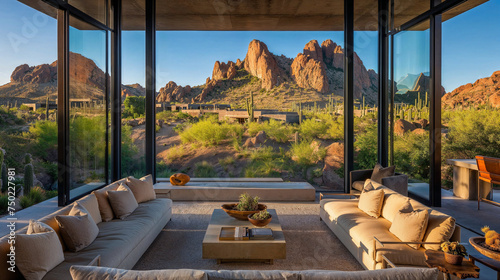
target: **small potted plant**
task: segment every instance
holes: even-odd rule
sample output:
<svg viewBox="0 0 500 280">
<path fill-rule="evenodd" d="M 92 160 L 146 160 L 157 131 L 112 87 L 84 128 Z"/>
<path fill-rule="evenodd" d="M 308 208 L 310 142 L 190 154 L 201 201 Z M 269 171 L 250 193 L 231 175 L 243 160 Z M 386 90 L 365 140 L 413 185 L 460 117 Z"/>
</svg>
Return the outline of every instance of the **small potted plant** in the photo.
<svg viewBox="0 0 500 280">
<path fill-rule="evenodd" d="M 442 250 L 445 254 L 445 260 L 449 263 L 455 265 L 461 265 L 463 258 L 464 257 L 468 255 L 465 247 L 457 242 L 444 242 L 440 245 Z"/>
<path fill-rule="evenodd" d="M 259 227 L 263 227 L 270 223 L 272 219 L 272 215 L 266 209 L 257 213 L 248 215 L 248 220 L 255 226 Z"/>
<path fill-rule="evenodd" d="M 223 204 L 222 209 L 230 216 L 240 220 L 248 220 L 248 215 L 257 213 L 267 208 L 265 204 L 259 204 L 259 197 L 253 197 L 247 193 L 244 193 L 240 195 L 238 203 L 230 204 Z"/>
</svg>

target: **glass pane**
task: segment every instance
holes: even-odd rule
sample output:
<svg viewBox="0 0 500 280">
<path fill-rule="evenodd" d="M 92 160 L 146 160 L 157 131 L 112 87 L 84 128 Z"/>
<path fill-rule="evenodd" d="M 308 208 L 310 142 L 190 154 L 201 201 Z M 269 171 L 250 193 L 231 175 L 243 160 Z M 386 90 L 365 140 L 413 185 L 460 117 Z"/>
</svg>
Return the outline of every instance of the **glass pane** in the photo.
<svg viewBox="0 0 500 280">
<path fill-rule="evenodd" d="M 0 162 L 2 187 L 0 196 L 4 202 L 0 208 L 0 217 L 7 211 L 7 187 L 14 183 L 18 189 L 24 188 L 23 206 L 27 207 L 57 195 L 58 166 L 57 162 L 58 150 L 57 139 L 58 134 L 56 117 L 58 88 L 57 87 L 57 22 L 54 17 L 57 12 L 55 8 L 41 1 L 32 1 L 29 6 L 15 0 L 6 0 L 1 2 L 0 17 L 0 56 Z M 8 183 L 7 173 L 12 170 L 15 174 L 15 180 Z M 40 200 L 34 200 L 32 194 L 39 194 Z M 31 159 L 29 163 L 25 162 L 27 158 Z"/>
<path fill-rule="evenodd" d="M 500 52 L 498 52 L 500 45 L 500 29 L 497 28 L 498 18 L 497 14 L 500 9 L 500 1 L 488 1 L 483 4 L 478 1 L 469 1 L 443 13 L 442 35 L 442 83 L 447 93 L 442 98 L 442 184 L 444 188 L 449 189 L 453 188 L 454 195 L 464 199 L 476 199 L 477 182 L 465 182 L 458 176 L 454 178 L 453 166 L 446 162 L 451 159 L 465 160 L 475 164 L 475 156 L 479 155 L 500 158 L 500 95 Z M 489 199 L 500 201 L 499 189 L 500 185 L 493 185 L 494 193 Z M 491 189 L 490 184 L 481 183 L 482 197 L 486 197 Z M 472 53 L 457 46 L 474 44 L 474 52 Z M 481 5 L 466 12 L 470 5 Z M 468 192 L 472 187 L 474 197 Z M 475 230 L 481 229 L 476 226 Z"/>
<path fill-rule="evenodd" d="M 308 181 L 318 187 L 325 187 L 334 190 L 343 190 L 343 123 L 343 31 L 326 32 L 230 31 L 157 31 L 157 37 L 157 118 L 158 124 L 156 136 L 157 177 L 166 179 L 174 172 L 184 172 L 193 177 L 280 177 L 287 181 Z M 263 66 L 269 75 L 262 75 L 255 63 L 260 57 L 268 59 Z M 307 76 L 307 71 L 312 71 L 311 76 Z M 258 53 L 259 48 L 264 54 Z"/>
<path fill-rule="evenodd" d="M 90 16 L 103 23 L 106 24 L 106 16 L 108 9 L 106 5 L 107 0 L 68 0 L 68 3 L 78 9 Z"/>
<path fill-rule="evenodd" d="M 409 191 L 429 200 L 430 155 L 429 150 L 429 130 L 428 123 L 429 117 L 430 67 L 430 43 L 429 30 L 416 30 L 401 31 L 394 36 L 394 78 L 396 82 L 396 88 L 394 110 L 395 115 L 394 132 L 394 163 L 396 167 L 396 171 L 406 174 L 410 177 Z"/>
<path fill-rule="evenodd" d="M 121 165 L 122 177 L 133 176 L 138 179 L 146 175 L 145 150 L 145 66 L 145 30 L 128 30 L 126 29 L 122 31 L 122 87 L 121 91 L 122 103 L 122 160 Z M 145 23 L 145 13 L 144 9 L 135 9 L 136 14 L 134 18 L 126 17 L 122 18 L 124 27 L 140 20 Z M 144 0 L 140 0 L 133 2 L 142 7 L 145 5 Z"/>
<path fill-rule="evenodd" d="M 378 14 L 362 14 L 355 9 L 354 19 L 363 18 L 364 25 L 355 26 L 354 39 L 354 110 L 354 146 L 355 150 L 354 157 L 354 169 L 373 169 L 378 159 L 377 135 L 378 87 L 378 32 L 376 27 L 378 23 Z M 355 5 L 360 1 L 356 1 Z"/>
<path fill-rule="evenodd" d="M 70 101 L 70 133 L 70 178 L 71 184 L 70 199 L 105 183 L 106 120 L 106 113 L 105 109 L 106 97 L 106 31 L 98 30 L 74 17 L 70 17 L 70 59 L 69 63 L 70 81 Z"/>
</svg>

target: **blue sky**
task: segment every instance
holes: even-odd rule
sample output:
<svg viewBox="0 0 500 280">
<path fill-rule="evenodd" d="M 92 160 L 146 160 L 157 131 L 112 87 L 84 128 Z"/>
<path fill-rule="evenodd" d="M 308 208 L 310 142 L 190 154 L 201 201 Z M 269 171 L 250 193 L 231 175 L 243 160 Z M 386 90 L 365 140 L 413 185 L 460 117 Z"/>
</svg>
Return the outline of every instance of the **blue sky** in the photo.
<svg viewBox="0 0 500 280">
<path fill-rule="evenodd" d="M 223 61 L 244 59 L 249 42 L 253 39 L 258 39 L 266 43 L 271 52 L 293 58 L 300 52 L 308 41 L 315 39 L 320 43 L 326 39 L 331 39 L 338 44 L 343 44 L 343 32 L 229 32 L 163 31 L 157 33 L 157 86 L 162 87 L 171 79 L 181 85 L 198 85 L 204 83 L 205 79 L 210 76 L 216 60 Z M 490 75 L 495 71 L 500 70 L 500 26 L 497 16 L 500 12 L 500 0 L 491 0 L 485 4 L 443 23 L 443 86 L 449 91 L 461 85 Z M 9 82 L 10 76 L 15 67 L 24 63 L 35 65 L 53 62 L 57 58 L 56 41 L 56 20 L 40 13 L 14 0 L 3 0 L 0 12 L 0 85 Z M 422 71 L 428 71 L 428 55 L 427 40 L 423 36 L 424 32 L 407 32 L 396 37 L 396 53 L 399 58 L 396 62 L 396 80 L 407 73 L 417 74 Z M 131 31 L 123 33 L 123 80 L 124 84 L 139 83 L 144 85 L 145 60 L 144 55 L 144 32 Z M 94 31 L 72 31 L 72 39 L 69 47 L 74 51 L 81 51 L 100 66 L 104 66 L 104 50 L 101 46 L 104 38 L 102 33 Z M 376 32 L 355 32 L 355 49 L 367 68 L 377 69 L 377 42 Z"/>
</svg>

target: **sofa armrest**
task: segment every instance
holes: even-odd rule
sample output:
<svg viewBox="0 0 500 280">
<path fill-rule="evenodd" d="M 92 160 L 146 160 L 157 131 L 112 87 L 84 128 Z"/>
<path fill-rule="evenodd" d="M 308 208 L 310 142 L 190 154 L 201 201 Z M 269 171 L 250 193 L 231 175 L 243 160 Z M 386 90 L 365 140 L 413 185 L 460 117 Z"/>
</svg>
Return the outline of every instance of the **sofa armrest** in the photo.
<svg viewBox="0 0 500 280">
<path fill-rule="evenodd" d="M 356 181 L 364 181 L 367 179 L 371 178 L 373 171 L 372 169 L 367 169 L 365 170 L 359 170 L 351 171 L 350 174 L 350 186 L 352 186 L 352 183 Z"/>
<path fill-rule="evenodd" d="M 441 242 L 413 242 L 393 241 L 381 241 L 376 237 L 374 235 L 374 241 L 373 248 L 374 248 L 373 252 L 373 256 L 372 256 L 374 260 L 376 259 L 377 249 L 377 244 L 378 244 L 383 247 L 386 245 L 397 244 L 402 244 L 406 245 L 413 244 L 418 244 L 422 245 L 427 244 L 435 244 L 433 245 L 441 244 Z"/>
<path fill-rule="evenodd" d="M 396 175 L 382 178 L 382 185 L 383 185 L 403 195 L 408 196 L 408 176 L 403 174 L 399 174 L 401 175 Z"/>
<path fill-rule="evenodd" d="M 327 193 L 329 194 L 320 193 L 320 198 L 319 196 L 320 201 L 326 196 L 349 196 L 349 198 L 356 197 L 356 195 L 349 193 Z"/>
<path fill-rule="evenodd" d="M 382 255 L 382 258 L 384 263 L 383 267 L 386 268 L 388 264 L 391 268 L 397 268 L 397 266 L 390 260 L 384 255 Z"/>
</svg>

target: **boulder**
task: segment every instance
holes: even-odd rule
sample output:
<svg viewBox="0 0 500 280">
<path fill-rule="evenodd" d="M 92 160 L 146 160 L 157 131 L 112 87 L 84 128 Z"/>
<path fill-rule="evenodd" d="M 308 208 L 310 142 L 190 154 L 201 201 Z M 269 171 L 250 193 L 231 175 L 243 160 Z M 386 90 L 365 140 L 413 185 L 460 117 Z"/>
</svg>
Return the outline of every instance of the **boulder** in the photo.
<svg viewBox="0 0 500 280">
<path fill-rule="evenodd" d="M 398 119 L 395 123 L 394 128 L 394 133 L 399 136 L 401 136 L 405 133 L 409 131 L 412 131 L 416 129 L 416 127 L 414 124 L 402 119 Z"/>
<path fill-rule="evenodd" d="M 324 161 L 325 161 L 325 167 L 327 166 L 336 169 L 338 169 L 342 167 L 344 162 L 344 144 L 340 142 L 335 142 L 326 147 L 326 153 Z"/>
<path fill-rule="evenodd" d="M 267 136 L 265 132 L 263 131 L 259 131 L 255 137 L 251 137 L 246 140 L 243 146 L 246 147 L 253 147 L 263 145 L 267 140 Z"/>
<path fill-rule="evenodd" d="M 337 169 L 333 167 L 329 166 L 325 164 L 324 168 L 323 169 L 323 178 L 322 176 L 323 187 L 325 187 L 329 189 L 339 190 L 343 190 L 344 188 L 344 179 L 339 176 L 336 172 Z"/>
<path fill-rule="evenodd" d="M 420 128 L 417 128 L 411 132 L 418 135 L 424 135 L 428 132 L 424 129 Z"/>
</svg>

